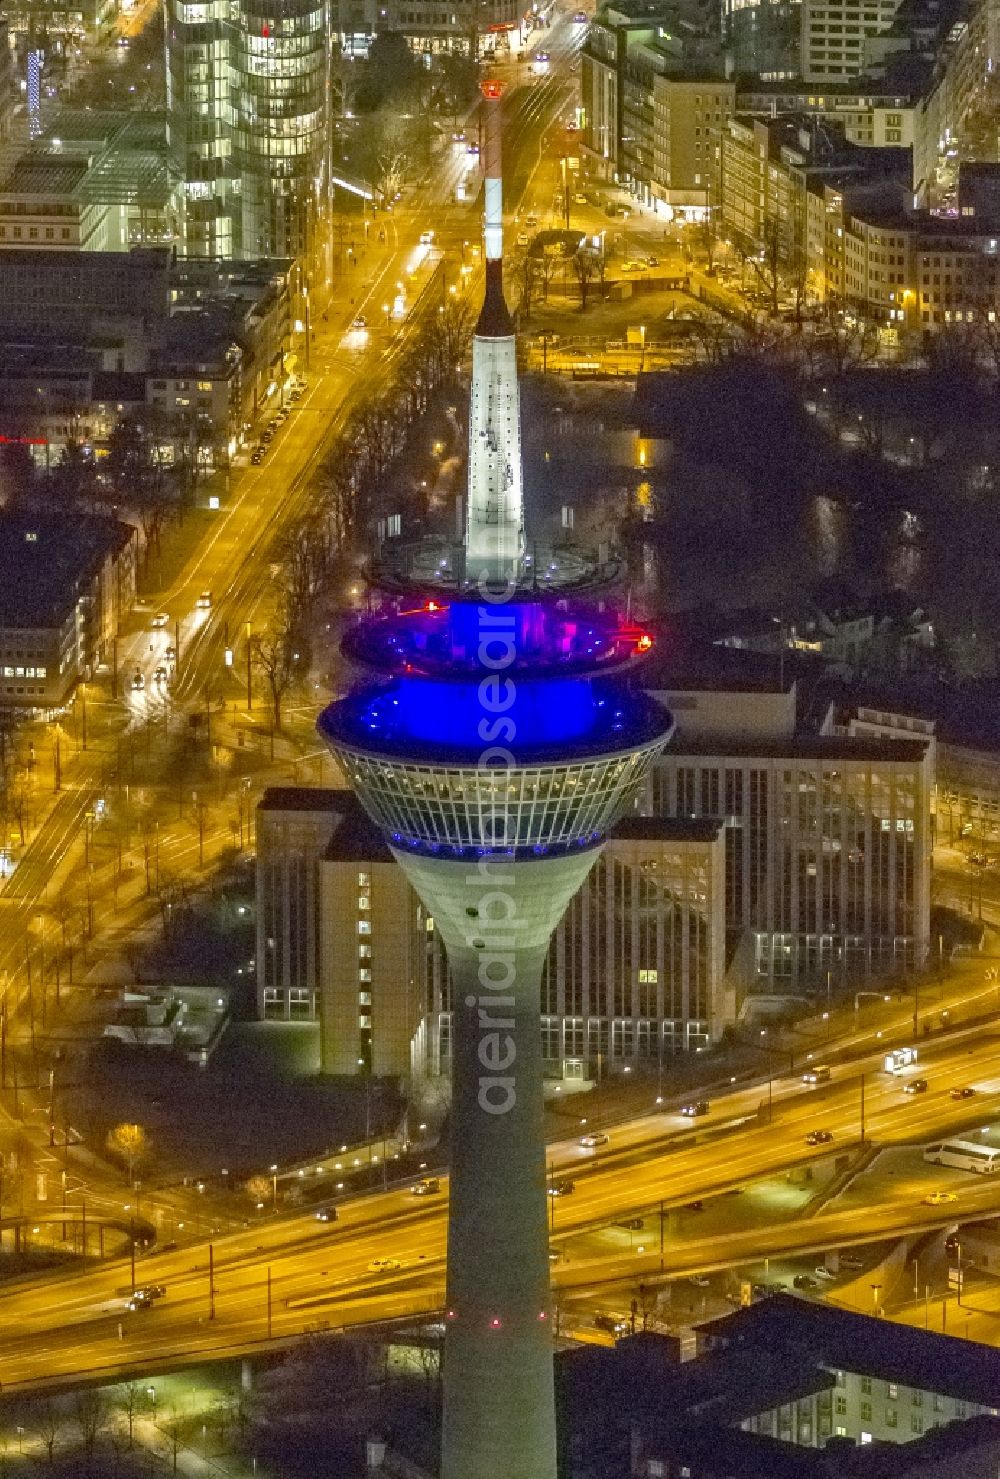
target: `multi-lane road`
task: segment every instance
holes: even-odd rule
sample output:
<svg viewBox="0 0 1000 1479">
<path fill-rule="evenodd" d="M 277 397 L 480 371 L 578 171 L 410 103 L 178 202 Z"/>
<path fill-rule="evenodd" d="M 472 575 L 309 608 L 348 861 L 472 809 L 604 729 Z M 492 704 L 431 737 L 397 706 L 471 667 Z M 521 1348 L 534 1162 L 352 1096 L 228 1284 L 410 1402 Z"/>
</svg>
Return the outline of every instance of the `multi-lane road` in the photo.
<svg viewBox="0 0 1000 1479">
<path fill-rule="evenodd" d="M 830 1082 L 810 1089 L 796 1076 L 774 1082 L 770 1110 L 758 1084 L 717 1097 L 704 1117 L 688 1121 L 674 1106 L 614 1130 L 607 1144 L 591 1150 L 572 1140 L 550 1147 L 550 1163 L 558 1178 L 572 1177 L 573 1193 L 553 1199 L 554 1284 L 560 1295 L 611 1283 L 677 1277 L 756 1260 L 912 1234 L 993 1209 L 996 1195 L 989 1180 L 926 1165 L 916 1157 L 910 1175 L 883 1178 L 864 1204 L 831 1202 L 802 1219 L 776 1208 L 747 1225 L 702 1234 L 695 1216 L 672 1225 L 661 1249 L 655 1235 L 631 1252 L 612 1239 L 605 1248 L 594 1234 L 628 1217 L 688 1206 L 764 1177 L 859 1146 L 861 1074 L 865 1075 L 865 1135 L 873 1144 L 918 1144 L 981 1121 L 1000 1091 L 1000 1039 L 964 1030 L 927 1048 L 919 1070 L 930 1086 L 919 1096 L 904 1093 L 905 1077 L 885 1074 L 879 1053 L 832 1070 Z M 30 1283 L 0 1298 L 0 1318 L 9 1334 L 0 1348 L 0 1379 L 5 1389 L 25 1383 L 146 1369 L 212 1353 L 234 1353 L 311 1329 L 347 1327 L 429 1314 L 442 1306 L 447 1183 L 438 1195 L 417 1199 L 405 1188 L 343 1200 L 333 1224 L 298 1214 L 215 1239 L 210 1257 L 206 1244 L 150 1255 L 140 1262 L 139 1282 L 162 1284 L 167 1292 L 149 1312 L 127 1313 L 128 1263 Z M 927 1191 L 946 1184 L 958 1198 L 942 1207 L 924 1202 Z M 810 1147 L 805 1138 L 816 1127 L 831 1130 L 834 1144 Z M 975 1087 L 976 1100 L 952 1100 L 952 1089 Z"/>
</svg>

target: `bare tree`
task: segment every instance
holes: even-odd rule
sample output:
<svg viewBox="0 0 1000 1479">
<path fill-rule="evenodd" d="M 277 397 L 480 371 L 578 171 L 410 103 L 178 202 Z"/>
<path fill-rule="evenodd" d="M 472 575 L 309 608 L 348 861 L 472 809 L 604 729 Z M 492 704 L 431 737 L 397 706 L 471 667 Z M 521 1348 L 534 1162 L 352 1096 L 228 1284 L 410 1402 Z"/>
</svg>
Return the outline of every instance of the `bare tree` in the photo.
<svg viewBox="0 0 1000 1479">
<path fill-rule="evenodd" d="M 54 1461 L 54 1454 L 60 1427 L 60 1414 L 51 1398 L 45 1398 L 39 1404 L 35 1412 L 34 1426 L 45 1449 L 48 1463 L 51 1467 Z"/>
<path fill-rule="evenodd" d="M 300 640 L 288 601 L 283 599 L 265 632 L 252 638 L 253 663 L 263 672 L 267 683 L 271 706 L 273 727 L 275 731 L 281 730 L 283 702 L 297 675 L 302 660 Z"/>
<path fill-rule="evenodd" d="M 573 266 L 580 287 L 581 301 L 581 311 L 586 311 L 590 284 L 598 270 L 597 260 L 593 252 L 580 248 L 573 257 Z"/>
<path fill-rule="evenodd" d="M 78 1393 L 74 1401 L 74 1415 L 88 1461 L 92 1459 L 98 1439 L 106 1426 L 108 1417 L 108 1409 L 106 1401 L 100 1392 L 95 1389 Z"/>
</svg>

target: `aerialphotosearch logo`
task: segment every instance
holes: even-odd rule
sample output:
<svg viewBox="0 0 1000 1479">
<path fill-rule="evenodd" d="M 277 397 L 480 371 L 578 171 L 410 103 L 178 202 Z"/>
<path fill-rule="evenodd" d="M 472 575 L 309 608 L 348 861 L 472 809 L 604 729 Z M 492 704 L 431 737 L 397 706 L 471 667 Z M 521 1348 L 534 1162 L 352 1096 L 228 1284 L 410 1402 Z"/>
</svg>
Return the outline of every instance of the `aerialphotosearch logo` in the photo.
<svg viewBox="0 0 1000 1479">
<path fill-rule="evenodd" d="M 480 1108 L 491 1116 L 511 1112 L 516 1102 L 515 1062 L 518 1050 L 515 1037 L 516 933 L 519 924 L 512 887 L 515 878 L 498 857 L 488 855 L 479 858 L 476 871 L 466 877 L 469 888 L 489 890 L 477 896 L 477 930 L 469 943 L 479 950 L 478 975 L 480 995 L 466 997 L 466 1006 L 477 1011 L 478 1057 L 481 1068 L 477 1097 Z M 509 747 L 517 734 L 512 712 L 517 691 L 513 679 L 504 672 L 516 662 L 516 615 L 508 604 L 515 587 L 511 581 L 503 591 L 491 590 L 485 572 L 480 576 L 479 591 L 485 604 L 478 608 L 479 621 L 477 662 L 484 671 L 477 693 L 483 713 L 478 724 L 478 736 L 486 747 L 480 754 L 476 768 L 493 776 L 498 768 L 515 766 L 515 756 Z M 498 852 L 507 851 L 513 843 L 510 834 L 511 814 L 507 807 L 495 804 L 483 815 L 484 843 Z"/>
</svg>

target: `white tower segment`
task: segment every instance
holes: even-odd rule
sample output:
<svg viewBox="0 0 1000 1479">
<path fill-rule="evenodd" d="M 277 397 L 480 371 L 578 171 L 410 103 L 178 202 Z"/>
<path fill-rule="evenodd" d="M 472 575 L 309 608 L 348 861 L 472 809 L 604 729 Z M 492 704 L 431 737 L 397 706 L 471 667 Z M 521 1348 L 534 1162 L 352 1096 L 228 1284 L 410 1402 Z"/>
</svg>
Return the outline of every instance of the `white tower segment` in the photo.
<svg viewBox="0 0 1000 1479">
<path fill-rule="evenodd" d="M 484 234 L 486 279 L 484 301 L 473 339 L 465 552 L 467 575 L 475 581 L 485 570 L 494 581 L 516 580 L 522 572 L 525 548 L 519 399 L 514 326 L 504 298 L 502 276 L 502 190 L 499 110 L 501 85 L 490 80 L 482 85 L 485 117 L 485 191 Z"/>
</svg>

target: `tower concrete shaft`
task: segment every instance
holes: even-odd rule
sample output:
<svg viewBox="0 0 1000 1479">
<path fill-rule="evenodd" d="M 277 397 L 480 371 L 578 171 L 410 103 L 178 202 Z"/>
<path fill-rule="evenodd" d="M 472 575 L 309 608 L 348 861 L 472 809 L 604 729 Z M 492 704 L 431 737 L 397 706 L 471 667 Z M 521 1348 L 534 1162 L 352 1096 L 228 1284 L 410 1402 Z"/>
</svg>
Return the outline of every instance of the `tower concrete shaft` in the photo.
<svg viewBox="0 0 1000 1479">
<path fill-rule="evenodd" d="M 466 569 L 475 581 L 485 572 L 490 580 L 503 584 L 521 576 L 525 549 L 519 396 L 514 325 L 504 299 L 502 252 L 502 174 L 499 113 L 501 92 L 498 82 L 483 83 L 485 188 L 484 201 L 485 296 L 473 339 L 469 435 L 469 464 L 465 548 Z"/>
<path fill-rule="evenodd" d="M 559 857 L 519 860 L 498 856 L 450 862 L 394 849 L 395 856 L 432 916 L 446 946 L 453 985 L 452 1124 L 441 1479 L 556 1479 L 556 1451 L 539 995 L 541 973 L 551 934 L 600 853 L 596 847 Z"/>
</svg>

